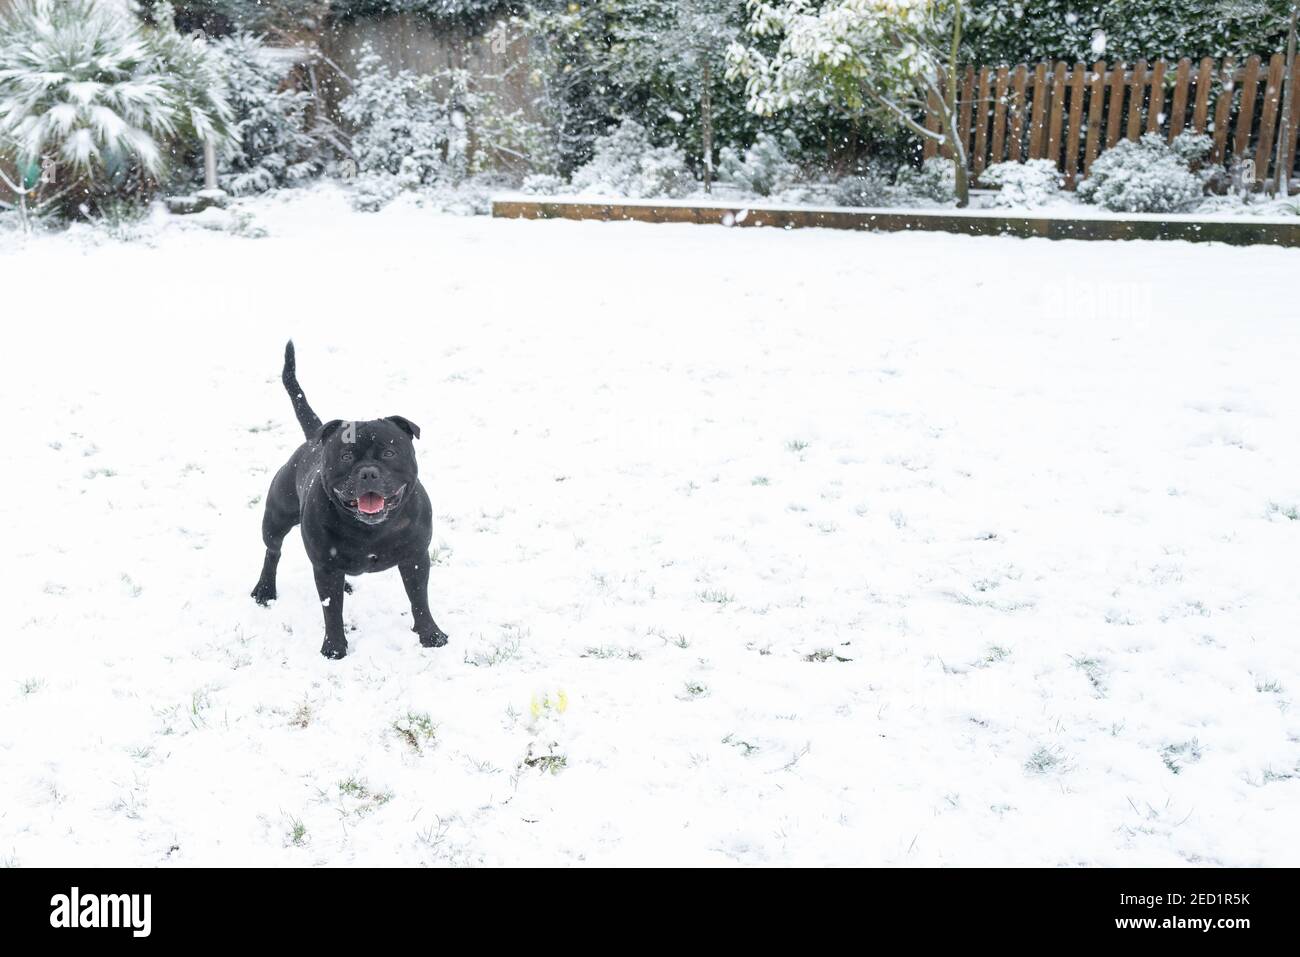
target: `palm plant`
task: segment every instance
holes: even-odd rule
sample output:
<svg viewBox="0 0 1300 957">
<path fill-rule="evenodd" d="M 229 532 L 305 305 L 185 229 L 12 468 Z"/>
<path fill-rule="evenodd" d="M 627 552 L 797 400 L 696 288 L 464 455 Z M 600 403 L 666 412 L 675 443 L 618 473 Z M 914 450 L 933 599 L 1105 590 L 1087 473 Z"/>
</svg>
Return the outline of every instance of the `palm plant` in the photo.
<svg viewBox="0 0 1300 957">
<path fill-rule="evenodd" d="M 113 8 L 89 0 L 19 0 L 0 20 L 0 138 L 8 140 L 21 168 L 43 168 L 40 184 L 16 183 L 33 191 L 35 201 L 72 216 L 98 206 L 109 196 L 148 196 L 164 180 L 171 152 L 187 141 L 224 138 L 229 116 L 221 77 L 204 49 L 165 26 L 147 29 Z"/>
</svg>

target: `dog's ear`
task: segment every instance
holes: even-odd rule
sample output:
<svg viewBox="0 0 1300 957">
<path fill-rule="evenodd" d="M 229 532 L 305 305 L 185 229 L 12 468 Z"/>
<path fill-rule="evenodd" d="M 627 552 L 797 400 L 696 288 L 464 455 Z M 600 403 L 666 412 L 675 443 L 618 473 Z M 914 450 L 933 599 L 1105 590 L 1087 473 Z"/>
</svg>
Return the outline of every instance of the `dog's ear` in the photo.
<svg viewBox="0 0 1300 957">
<path fill-rule="evenodd" d="M 406 432 L 414 439 L 418 439 L 421 433 L 418 425 L 401 416 L 387 416 L 384 420 L 393 423 Z"/>
<path fill-rule="evenodd" d="M 322 424 L 318 430 L 315 437 L 317 441 L 323 444 L 333 434 L 346 424 L 343 420 L 334 419 Z"/>
</svg>

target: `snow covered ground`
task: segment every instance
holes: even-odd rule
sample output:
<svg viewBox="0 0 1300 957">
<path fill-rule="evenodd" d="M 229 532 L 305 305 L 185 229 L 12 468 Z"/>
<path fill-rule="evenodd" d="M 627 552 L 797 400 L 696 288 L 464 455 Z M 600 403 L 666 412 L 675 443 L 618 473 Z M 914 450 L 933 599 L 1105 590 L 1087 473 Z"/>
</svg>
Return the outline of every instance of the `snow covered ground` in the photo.
<svg viewBox="0 0 1300 957">
<path fill-rule="evenodd" d="M 453 218 L 401 206 L 365 216 L 325 188 L 253 207 L 265 239 L 157 223 L 131 243 L 85 232 L 3 241 L 7 366 L 0 393 L 11 423 L 0 672 L 0 860 L 19 865 L 726 863 L 941 865 L 1300 865 L 1300 587 L 1300 391 L 1295 286 L 1300 249 L 1106 243 Z M 282 343 L 294 336 L 305 391 L 325 418 L 404 414 L 423 426 L 422 472 L 437 512 L 431 602 L 451 645 L 420 649 L 396 572 L 359 579 L 346 607 L 352 654 L 340 663 L 320 658 L 321 612 L 296 532 L 287 540 L 277 605 L 262 610 L 247 595 L 259 572 L 261 496 L 300 435 L 278 380 Z"/>
</svg>

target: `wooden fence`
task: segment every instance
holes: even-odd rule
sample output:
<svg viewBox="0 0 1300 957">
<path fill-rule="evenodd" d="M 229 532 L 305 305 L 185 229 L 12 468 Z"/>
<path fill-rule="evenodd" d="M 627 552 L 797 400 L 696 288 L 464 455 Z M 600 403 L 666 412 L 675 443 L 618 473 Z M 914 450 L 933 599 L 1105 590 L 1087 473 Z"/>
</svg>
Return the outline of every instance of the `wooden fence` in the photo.
<svg viewBox="0 0 1300 957">
<path fill-rule="evenodd" d="M 1271 178 L 1280 123 L 1285 57 L 1275 53 L 1266 64 L 1256 55 L 1243 61 L 1203 59 L 1195 66 L 1187 57 L 1172 65 L 1163 60 L 1126 64 L 1040 63 L 1034 66 L 966 68 L 959 90 L 958 120 L 975 180 L 990 164 L 1048 158 L 1063 172 L 1068 189 L 1084 176 L 1099 153 L 1124 137 L 1135 140 L 1151 131 L 1172 139 L 1186 129 L 1209 133 L 1214 139 L 1210 162 L 1221 165 L 1252 159 L 1257 183 Z M 1288 170 L 1294 170 L 1300 117 L 1300 91 L 1294 93 L 1284 161 Z M 951 155 L 950 147 L 926 139 L 923 156 Z M 931 110 L 926 127 L 938 131 L 939 116 Z M 1300 57 L 1291 82 L 1300 84 Z"/>
</svg>

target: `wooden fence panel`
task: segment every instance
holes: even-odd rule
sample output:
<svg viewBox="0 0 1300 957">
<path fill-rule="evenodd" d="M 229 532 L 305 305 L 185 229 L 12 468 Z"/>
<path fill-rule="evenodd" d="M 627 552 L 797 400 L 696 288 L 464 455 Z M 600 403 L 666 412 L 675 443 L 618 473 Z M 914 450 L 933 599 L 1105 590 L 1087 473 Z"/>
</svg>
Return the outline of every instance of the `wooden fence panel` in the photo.
<svg viewBox="0 0 1300 957">
<path fill-rule="evenodd" d="M 1129 86 L 1129 99 L 1126 138 L 1135 141 L 1139 138 L 1141 132 L 1142 114 L 1147 76 L 1147 63 L 1146 59 L 1140 59 L 1134 67 Z"/>
<path fill-rule="evenodd" d="M 1227 137 L 1229 126 L 1229 117 L 1235 93 L 1234 72 L 1234 64 L 1230 57 L 1223 61 L 1221 73 L 1222 90 L 1216 100 L 1214 116 L 1213 145 L 1211 156 L 1211 163 L 1220 164 L 1224 163 Z"/>
<path fill-rule="evenodd" d="M 1008 73 L 1006 66 L 1002 66 L 997 69 L 993 126 L 992 154 L 990 158 L 990 166 L 1003 161 Z"/>
<path fill-rule="evenodd" d="M 1153 133 L 1158 131 L 1164 119 L 1164 111 L 1165 89 L 1164 81 L 1166 66 L 1165 60 L 1158 60 L 1154 65 L 1150 79 L 1150 97 L 1147 109 L 1147 119 L 1146 132 Z"/>
<path fill-rule="evenodd" d="M 1057 62 L 1050 85 L 1050 102 L 1046 158 L 1059 168 L 1061 164 L 1061 144 L 1063 117 L 1067 90 L 1067 70 L 1065 62 Z"/>
<path fill-rule="evenodd" d="M 1273 155 L 1273 148 L 1282 82 L 1285 69 L 1285 57 L 1278 52 L 1271 57 L 1266 78 L 1255 162 L 1256 180 L 1261 182 L 1266 178 Z"/>
<path fill-rule="evenodd" d="M 1242 85 L 1242 91 L 1233 146 L 1233 159 L 1240 159 L 1245 152 L 1250 139 L 1254 113 L 1254 108 L 1257 90 L 1260 61 L 1259 56 L 1252 56 L 1247 59 Z"/>
<path fill-rule="evenodd" d="M 1016 67 L 1012 84 L 1011 114 L 1008 132 L 1008 161 L 1024 162 L 1024 124 L 1028 70 L 1023 63 Z"/>
<path fill-rule="evenodd" d="M 1108 114 L 1107 123 L 1106 149 L 1113 147 L 1119 138 L 1120 123 L 1123 112 L 1124 96 L 1124 85 L 1125 69 L 1123 64 L 1118 64 L 1112 68 L 1110 85 L 1107 100 L 1107 110 Z"/>
<path fill-rule="evenodd" d="M 1046 101 L 1047 67 L 1045 63 L 1038 63 L 1034 70 L 1033 91 L 1033 100 L 1031 116 L 1031 124 L 1029 140 L 1029 159 L 1037 159 L 1042 158 L 1042 152 L 1044 133 L 1044 116 Z"/>
<path fill-rule="evenodd" d="M 986 151 L 989 121 L 991 112 L 990 95 L 990 72 L 988 67 L 981 67 L 979 72 L 978 91 L 978 102 L 975 106 L 975 114 L 977 119 L 975 133 L 975 153 L 973 169 L 977 179 L 986 167 Z"/>
<path fill-rule="evenodd" d="M 1077 174 L 1081 135 L 1082 114 L 1085 85 L 1085 76 L 1087 69 L 1082 62 L 1076 62 L 1073 68 L 1069 85 L 1070 95 L 1068 118 L 1068 126 L 1064 146 L 1065 153 L 1064 162 L 1067 189 L 1073 189 Z"/>
<path fill-rule="evenodd" d="M 1213 70 L 1213 58 L 1205 57 L 1201 61 L 1196 80 L 1196 101 L 1192 121 L 1193 129 L 1199 132 L 1205 132 L 1208 115 L 1209 96 L 1212 84 Z"/>
<path fill-rule="evenodd" d="M 932 91 L 927 94 L 928 109 L 926 110 L 925 127 L 928 131 L 936 133 L 940 130 L 939 106 Z M 922 145 L 922 153 L 923 159 L 929 159 L 935 157 L 938 151 L 938 142 L 934 137 L 926 136 Z"/>
<path fill-rule="evenodd" d="M 953 157 L 952 145 L 950 141 L 951 131 L 942 128 L 942 123 L 937 123 L 935 128 L 944 134 L 944 140 L 937 144 L 938 155 L 950 161 Z M 948 80 L 945 72 L 941 69 L 938 74 L 938 97 L 941 102 L 946 102 Z M 933 101 L 937 98 L 932 94 L 929 100 Z"/>
<path fill-rule="evenodd" d="M 1105 61 L 1099 61 L 1093 64 L 1089 79 L 1089 109 L 1084 160 L 1084 172 L 1086 176 L 1097 154 L 1098 143 L 1102 127 L 1102 123 L 1106 70 Z"/>
<path fill-rule="evenodd" d="M 959 116 L 959 125 L 962 149 L 968 168 L 970 164 L 972 123 L 972 106 L 974 82 L 974 67 L 968 66 L 965 72 L 961 92 L 961 102 Z"/>
<path fill-rule="evenodd" d="M 1284 168 L 1289 171 L 1293 171 L 1295 167 L 1297 144 L 1297 135 L 1300 130 L 1300 89 L 1296 88 L 1300 81 L 1300 57 L 1298 57 L 1294 65 L 1294 71 L 1289 81 L 1293 91 L 1292 96 L 1290 118 L 1289 141 L 1285 148 Z"/>
<path fill-rule="evenodd" d="M 1191 64 L 1189 59 L 1185 57 L 1178 61 L 1175 78 L 1173 99 L 1171 109 L 1169 127 L 1169 141 L 1170 143 L 1184 130 L 1189 90 Z"/>
</svg>

